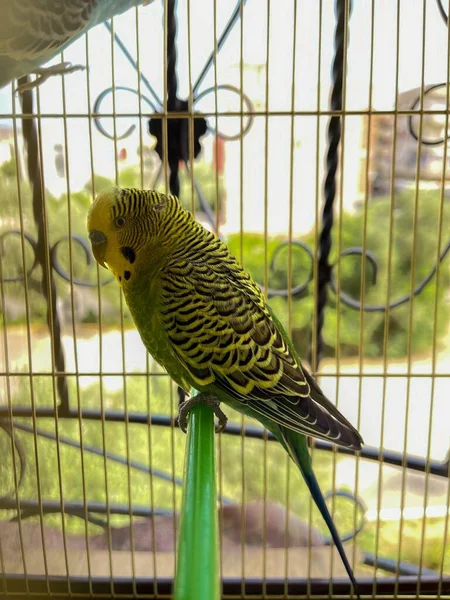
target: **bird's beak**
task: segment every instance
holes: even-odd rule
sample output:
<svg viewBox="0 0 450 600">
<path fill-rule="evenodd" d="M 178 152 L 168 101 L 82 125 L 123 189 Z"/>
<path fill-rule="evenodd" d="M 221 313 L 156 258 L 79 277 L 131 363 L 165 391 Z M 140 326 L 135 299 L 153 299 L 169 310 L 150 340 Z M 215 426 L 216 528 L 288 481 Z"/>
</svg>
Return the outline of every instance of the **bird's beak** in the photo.
<svg viewBox="0 0 450 600">
<path fill-rule="evenodd" d="M 92 230 L 94 231 L 89 232 L 89 237 L 92 247 L 92 251 L 95 259 L 99 265 L 106 269 L 108 269 L 104 261 L 107 243 L 107 239 L 105 234 L 100 231 Z"/>
</svg>

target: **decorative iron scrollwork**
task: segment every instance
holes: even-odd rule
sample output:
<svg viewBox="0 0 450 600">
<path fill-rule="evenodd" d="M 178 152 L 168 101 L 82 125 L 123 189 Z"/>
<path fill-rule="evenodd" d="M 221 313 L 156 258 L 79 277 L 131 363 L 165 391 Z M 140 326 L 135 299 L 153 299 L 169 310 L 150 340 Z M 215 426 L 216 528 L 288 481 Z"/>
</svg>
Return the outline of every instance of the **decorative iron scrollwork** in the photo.
<svg viewBox="0 0 450 600">
<path fill-rule="evenodd" d="M 124 86 L 117 86 L 107 88 L 97 96 L 93 107 L 94 119 L 94 123 L 99 132 L 110 140 L 122 140 L 128 137 L 136 130 L 136 124 L 130 125 L 123 133 L 115 132 L 108 132 L 101 121 L 102 106 L 108 96 L 122 92 L 129 93 L 138 96 L 146 104 L 151 108 L 152 112 L 147 115 L 150 120 L 160 121 L 165 117 L 161 114 L 162 106 L 156 106 L 147 95 L 132 88 Z M 209 123 L 214 117 L 207 115 L 203 118 L 201 110 L 197 108 L 196 116 L 193 117 L 195 121 L 203 119 L 208 123 L 207 130 L 211 132 L 226 141 L 235 141 L 246 135 L 251 128 L 254 120 L 254 107 L 252 102 L 248 95 L 240 91 L 236 86 L 229 84 L 217 85 L 217 92 L 230 92 L 242 98 L 244 109 L 244 122 L 242 130 L 234 134 L 230 134 L 220 130 L 217 125 L 213 126 Z M 216 88 L 211 87 L 204 90 L 193 99 L 193 110 L 197 107 L 199 103 L 209 95 L 215 93 Z M 188 111 L 188 105 L 187 101 L 179 101 L 184 103 L 177 112 L 184 112 Z M 154 135 L 151 129 L 150 134 Z"/>
<path fill-rule="evenodd" d="M 61 265 L 58 258 L 58 250 L 63 242 L 75 243 L 80 246 L 83 251 L 86 261 L 88 267 L 93 265 L 93 261 L 90 247 L 86 239 L 78 235 L 74 234 L 70 236 L 64 236 L 59 239 L 49 248 L 50 264 L 56 273 L 64 280 L 75 285 L 85 287 L 97 287 L 97 282 L 92 282 L 84 281 L 76 277 L 72 277 Z M 23 281 L 25 276 L 30 277 L 39 264 L 37 251 L 38 247 L 37 240 L 27 232 L 23 232 L 23 237 L 31 247 L 34 254 L 34 258 L 31 267 L 27 269 L 25 273 L 9 276 L 3 276 L 4 283 Z M 21 230 L 16 229 L 3 232 L 0 236 L 0 252 L 6 256 L 4 245 L 6 238 L 12 235 L 22 236 Z M 110 278 L 102 282 L 101 285 L 106 285 L 114 279 Z"/>
<path fill-rule="evenodd" d="M 447 26 L 448 24 L 448 15 L 444 7 L 442 0 L 436 0 L 437 6 L 442 19 Z"/>
<path fill-rule="evenodd" d="M 387 304 L 373 305 L 361 302 L 343 290 L 341 285 L 338 293 L 338 287 L 334 273 L 335 267 L 347 256 L 359 256 L 371 265 L 371 274 L 370 285 L 377 285 L 378 265 L 376 257 L 370 250 L 359 247 L 352 247 L 341 251 L 340 258 L 331 265 L 330 276 L 330 288 L 336 296 L 339 295 L 340 302 L 355 310 L 371 313 L 376 312 L 385 312 L 399 307 L 409 302 L 411 298 L 420 294 L 433 278 L 437 270 L 437 265 L 434 265 L 424 279 L 415 287 L 413 291 Z M 274 251 L 269 266 L 269 270 L 273 275 L 276 271 L 277 263 L 280 252 L 289 245 L 307 255 L 310 265 L 310 269 L 306 279 L 302 282 L 293 286 L 290 290 L 286 288 L 282 289 L 268 288 L 267 297 L 288 297 L 299 298 L 303 296 L 313 281 L 314 252 L 307 244 L 298 240 L 280 242 Z M 94 288 L 98 285 L 98 281 L 86 281 L 70 275 L 62 266 L 58 259 L 58 249 L 62 243 L 74 243 L 81 247 L 85 257 L 87 266 L 94 266 L 88 241 L 81 236 L 74 234 L 70 236 L 64 236 L 55 242 L 50 248 L 50 265 L 61 278 L 75 286 Z M 23 236 L 35 254 L 31 267 L 27 269 L 26 274 L 29 278 L 39 263 L 36 253 L 37 241 L 33 236 L 25 232 Z M 7 237 L 13 235 L 22 236 L 20 230 L 14 229 L 0 233 L 0 251 L 5 254 L 4 244 Z M 202 210 L 214 221 L 215 216 L 202 195 L 201 190 L 197 188 Z M 23 281 L 24 273 L 2 277 L 5 283 Z M 450 240 L 439 254 L 439 264 L 443 261 L 450 252 Z M 114 278 L 112 277 L 101 282 L 102 286 L 108 285 Z M 259 283 L 262 289 L 264 284 Z"/>
<path fill-rule="evenodd" d="M 436 139 L 428 138 L 424 137 L 423 132 L 420 140 L 414 124 L 414 119 L 419 119 L 420 115 L 409 115 L 408 120 L 408 129 L 412 137 L 417 141 L 426 146 L 437 146 L 442 144 L 449 139 L 449 135 L 444 132 L 444 136 Z M 431 96 L 432 92 L 442 89 L 446 89 L 449 84 L 445 83 L 441 83 L 439 84 L 431 85 L 425 90 L 423 96 L 424 102 Z M 420 103 L 421 97 L 419 95 L 414 102 L 411 107 L 412 110 L 416 110 Z M 424 121 L 432 115 L 427 114 L 422 117 L 423 121 Z M 447 122 L 448 125 L 448 119 L 443 115 L 441 115 Z M 423 130 L 426 126 L 426 122 L 422 126 Z M 423 111 L 425 107 L 421 107 Z"/>
</svg>

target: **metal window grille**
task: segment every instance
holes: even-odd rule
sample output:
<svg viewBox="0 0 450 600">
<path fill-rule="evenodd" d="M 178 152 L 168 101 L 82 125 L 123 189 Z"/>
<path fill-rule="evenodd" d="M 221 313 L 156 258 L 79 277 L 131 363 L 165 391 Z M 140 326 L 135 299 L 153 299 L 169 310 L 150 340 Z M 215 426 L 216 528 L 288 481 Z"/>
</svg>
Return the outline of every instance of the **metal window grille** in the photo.
<svg viewBox="0 0 450 600">
<path fill-rule="evenodd" d="M 41 89 L 18 96 L 6 88 L 0 99 L 0 285 L 2 313 L 0 428 L 0 584 L 3 596 L 168 597 L 172 591 L 184 441 L 176 426 L 177 400 L 184 396 L 142 349 L 121 296 L 93 264 L 84 230 L 79 229 L 93 195 L 110 180 L 121 185 L 167 189 L 179 196 L 206 225 L 223 236 L 253 273 L 285 320 L 294 342 L 332 398 L 369 441 L 358 457 L 317 440 L 310 446 L 322 487 L 328 490 L 334 513 L 364 595 L 450 595 L 449 505 L 449 334 L 449 208 L 448 204 L 449 6 L 439 0 L 414 3 L 337 0 L 315 3 L 238 0 L 237 4 L 165 1 L 140 7 L 93 30 L 77 42 L 77 58 L 83 50 L 88 71 L 49 81 Z M 259 425 L 235 416 L 217 440 L 222 590 L 224 597 L 293 597 L 312 594 L 348 595 L 351 589 L 294 468 Z M 274 498 L 286 507 L 277 533 L 283 542 L 273 540 Z M 292 522 L 306 527 L 302 540 L 293 540 Z M 259 518 L 255 533 L 248 530 L 252 509 Z M 313 217 L 308 231 L 300 230 L 307 213 Z"/>
</svg>

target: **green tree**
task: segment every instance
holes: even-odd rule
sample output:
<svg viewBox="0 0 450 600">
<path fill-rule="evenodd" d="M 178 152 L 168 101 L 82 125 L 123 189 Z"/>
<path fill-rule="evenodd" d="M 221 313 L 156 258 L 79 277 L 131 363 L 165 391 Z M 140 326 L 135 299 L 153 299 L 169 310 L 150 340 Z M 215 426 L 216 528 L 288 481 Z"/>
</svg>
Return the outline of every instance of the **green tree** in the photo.
<svg viewBox="0 0 450 600">
<path fill-rule="evenodd" d="M 413 191 L 402 191 L 394 200 L 393 205 L 387 197 L 370 203 L 367 214 L 367 225 L 364 245 L 364 212 L 345 213 L 336 221 L 332 236 L 331 263 L 336 263 L 340 251 L 364 246 L 377 260 L 377 276 L 375 282 L 372 262 L 366 260 L 364 279 L 364 305 L 380 305 L 393 304 L 421 283 L 436 263 L 438 247 L 438 227 L 442 216 L 441 251 L 447 242 L 450 229 L 450 208 L 445 201 L 442 210 L 439 191 L 420 191 L 415 222 L 415 199 Z M 388 357 L 406 356 L 410 343 L 413 354 L 430 351 L 433 343 L 435 294 L 438 298 L 437 341 L 447 332 L 450 313 L 448 309 L 448 290 L 450 283 L 450 261 L 449 257 L 440 265 L 438 286 L 435 276 L 414 299 L 387 312 L 365 312 L 361 318 L 360 312 L 339 301 L 330 290 L 323 333 L 326 346 L 325 355 L 334 356 L 338 342 L 342 356 L 358 355 L 360 351 L 360 332 L 362 327 L 362 355 L 369 357 L 382 356 L 384 351 L 385 319 L 389 319 L 386 345 Z M 294 342 L 302 355 L 306 357 L 311 338 L 314 286 L 311 282 L 306 294 L 294 299 L 292 306 L 292 322 Z M 363 261 L 361 256 L 345 256 L 333 270 L 337 287 L 357 302 L 361 300 L 361 282 L 363 275 Z M 260 283 L 264 283 L 264 262 L 265 250 L 264 237 L 256 234 L 244 234 L 242 238 L 242 256 L 245 266 Z M 268 268 L 268 281 L 270 289 L 288 289 L 288 246 L 279 251 L 273 270 Z M 311 260 L 304 250 L 292 246 L 292 280 L 294 286 L 307 280 L 311 267 Z M 286 325 L 288 324 L 288 306 L 285 298 L 272 298 L 271 304 Z M 269 265 L 275 252 L 286 239 L 271 239 L 267 243 Z M 227 241 L 234 254 L 240 255 L 241 235 L 234 235 Z M 315 239 L 313 230 L 301 240 L 314 251 Z"/>
</svg>

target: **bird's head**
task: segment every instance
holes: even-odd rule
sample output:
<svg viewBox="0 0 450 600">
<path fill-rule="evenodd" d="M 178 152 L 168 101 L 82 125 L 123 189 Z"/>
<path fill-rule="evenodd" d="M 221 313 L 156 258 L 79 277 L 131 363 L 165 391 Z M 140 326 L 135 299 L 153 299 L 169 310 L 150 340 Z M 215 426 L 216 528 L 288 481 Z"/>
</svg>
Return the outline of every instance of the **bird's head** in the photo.
<svg viewBox="0 0 450 600">
<path fill-rule="evenodd" d="M 131 280 L 136 272 L 143 264 L 147 270 L 159 267 L 167 252 L 177 241 L 172 225 L 185 220 L 189 215 L 175 196 L 166 195 L 150 190 L 126 189 L 115 187 L 98 194 L 90 209 L 87 221 L 87 227 L 94 257 L 101 267 L 110 269 L 122 285 Z"/>
</svg>

